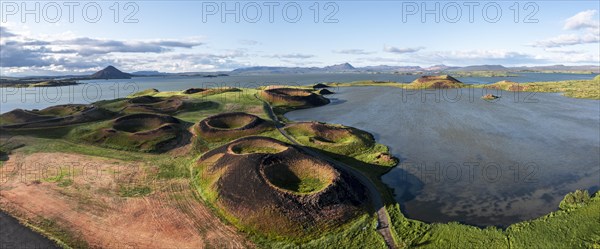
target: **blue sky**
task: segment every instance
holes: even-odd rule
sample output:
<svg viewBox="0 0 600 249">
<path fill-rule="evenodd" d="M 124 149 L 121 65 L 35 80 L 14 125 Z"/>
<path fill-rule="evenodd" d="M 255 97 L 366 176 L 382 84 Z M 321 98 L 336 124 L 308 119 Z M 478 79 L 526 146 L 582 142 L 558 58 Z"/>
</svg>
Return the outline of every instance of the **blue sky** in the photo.
<svg viewBox="0 0 600 249">
<path fill-rule="evenodd" d="M 137 2 L 125 9 L 126 2 L 119 2 L 118 22 L 114 21 L 115 1 L 97 1 L 97 5 L 89 6 L 85 21 L 83 7 L 87 2 L 74 6 L 73 23 L 69 22 L 68 7 L 61 2 L 51 6 L 41 1 L 39 9 L 22 20 L 23 6 L 35 10 L 35 2 L 3 2 L 1 15 L 0 62 L 2 75 L 27 75 L 81 73 L 93 71 L 112 64 L 126 71 L 155 70 L 170 72 L 231 70 L 235 68 L 260 65 L 273 66 L 322 66 L 347 62 L 357 66 L 382 65 L 408 65 L 429 66 L 437 64 L 456 65 L 494 64 L 513 65 L 598 65 L 600 60 L 599 1 L 549 1 L 527 2 L 503 1 L 492 2 L 484 12 L 485 1 L 473 7 L 473 22 L 469 22 L 469 9 L 464 2 L 424 1 L 370 1 L 318 2 L 319 15 L 314 11 L 315 1 L 298 1 L 288 4 L 288 16 L 283 16 L 283 7 L 287 2 L 274 2 L 273 23 L 269 21 L 269 3 L 244 1 L 211 2 L 177 1 L 149 1 Z M 223 6 L 234 10 L 237 3 L 240 7 L 236 12 L 241 20 L 237 23 L 233 14 L 226 15 L 226 20 L 222 21 Z M 123 19 L 136 8 L 135 23 L 124 23 Z M 423 6 L 440 16 L 440 21 L 436 23 L 434 14 L 427 14 L 422 21 Z M 89 20 L 95 17 L 95 8 L 101 9 L 102 14 L 94 24 Z M 329 20 L 338 22 L 327 23 L 323 20 L 337 8 L 336 12 Z M 301 9 L 302 15 L 293 21 L 297 8 Z M 457 18 L 456 5 L 461 8 L 461 16 Z M 255 19 L 257 7 L 263 15 Z M 495 19 L 497 7 L 503 14 Z M 59 7 L 62 16 L 57 17 L 55 11 Z"/>
</svg>

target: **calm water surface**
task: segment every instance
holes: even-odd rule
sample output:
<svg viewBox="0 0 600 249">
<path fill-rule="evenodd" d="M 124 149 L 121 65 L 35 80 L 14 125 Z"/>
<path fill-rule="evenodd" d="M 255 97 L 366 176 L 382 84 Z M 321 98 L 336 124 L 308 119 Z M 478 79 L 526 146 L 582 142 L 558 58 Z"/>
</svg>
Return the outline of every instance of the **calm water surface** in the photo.
<svg viewBox="0 0 600 249">
<path fill-rule="evenodd" d="M 37 249 L 46 248 L 50 249 L 59 248 L 55 243 L 44 237 L 34 232 L 30 229 L 22 225 L 14 218 L 0 211 L 0 248 L 16 248 L 14 249 L 36 248 Z"/>
<path fill-rule="evenodd" d="M 86 84 L 72 86 L 39 88 L 0 88 L 0 114 L 17 108 L 26 109 L 41 109 L 53 105 L 74 103 L 79 104 L 91 103 L 96 101 L 124 97 L 132 93 L 146 89 L 153 88 L 163 91 L 169 91 L 182 90 L 193 87 L 222 87 L 226 86 L 254 88 L 263 85 L 276 85 L 280 84 L 293 85 L 305 85 L 323 82 L 347 82 L 363 80 L 410 82 L 420 76 L 414 75 L 339 73 L 334 74 L 304 74 L 282 75 L 268 75 L 230 76 L 213 78 L 176 76 L 170 77 L 140 77 L 124 80 L 97 80 L 81 81 Z M 574 79 L 591 79 L 595 76 L 591 74 L 558 74 L 524 73 L 517 77 L 466 77 L 458 79 L 466 83 L 492 83 L 502 80 L 509 80 L 517 82 L 544 81 L 552 81 Z"/>
<path fill-rule="evenodd" d="M 558 94 L 498 92 L 503 97 L 492 103 L 480 99 L 483 89 L 438 91 L 408 91 L 397 88 L 379 87 L 336 88 L 332 104 L 321 107 L 290 112 L 285 116 L 294 121 L 311 120 L 342 124 L 359 128 L 373 133 L 379 142 L 389 146 L 393 154 L 401 159 L 401 164 L 382 177 L 383 181 L 394 190 L 396 199 L 409 217 L 430 222 L 456 221 L 480 226 L 495 225 L 503 227 L 515 222 L 535 218 L 556 210 L 560 201 L 565 194 L 577 189 L 599 190 L 600 183 L 600 101 L 568 98 Z"/>
<path fill-rule="evenodd" d="M 375 134 L 379 142 L 389 145 L 394 155 L 402 159 L 402 164 L 383 177 L 384 182 L 395 189 L 396 197 L 410 217 L 428 221 L 446 221 L 455 220 L 478 225 L 505 225 L 515 221 L 533 218 L 555 209 L 564 194 L 577 188 L 599 189 L 599 101 L 575 100 L 552 94 L 540 94 L 514 97 L 508 93 L 499 101 L 492 103 L 479 100 L 480 93 L 463 93 L 459 101 L 448 101 L 458 95 L 450 93 L 437 95 L 441 103 L 436 102 L 435 94 L 421 94 L 394 88 L 334 88 L 337 93 L 333 103 L 324 107 L 293 112 L 287 116 L 294 120 L 317 120 L 348 125 L 363 129 Z M 231 76 L 214 78 L 192 77 L 148 77 L 125 80 L 96 80 L 73 86 L 41 88 L 0 88 L 0 114 L 15 109 L 39 109 L 58 104 L 79 103 L 84 104 L 101 100 L 119 98 L 144 89 L 155 88 L 162 91 L 181 90 L 193 87 L 256 87 L 262 85 L 287 84 L 307 85 L 322 82 L 345 82 L 363 80 L 410 82 L 419 76 L 384 74 L 302 74 L 293 75 Z M 50 243 L 0 212 L 2 243 L 18 244 L 32 242 L 43 247 L 54 247 Z M 467 77 L 458 79 L 466 83 L 492 83 L 502 80 L 519 82 L 591 79 L 594 75 L 526 73 L 516 77 Z M 17 240 L 5 236 L 9 230 L 18 232 Z"/>
</svg>

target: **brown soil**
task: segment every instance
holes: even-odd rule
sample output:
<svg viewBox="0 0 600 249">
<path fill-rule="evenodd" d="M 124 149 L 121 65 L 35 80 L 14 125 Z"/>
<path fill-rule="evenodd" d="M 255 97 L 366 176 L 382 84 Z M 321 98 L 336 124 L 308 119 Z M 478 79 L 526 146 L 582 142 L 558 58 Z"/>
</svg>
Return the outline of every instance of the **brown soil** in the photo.
<svg viewBox="0 0 600 249">
<path fill-rule="evenodd" d="M 272 104 L 277 106 L 279 105 L 295 107 L 310 107 L 321 106 L 329 103 L 328 99 L 324 97 L 314 93 L 308 90 L 291 88 L 271 88 L 260 92 L 260 95 L 266 100 Z"/>
<path fill-rule="evenodd" d="M 267 137 L 245 137 L 206 153 L 199 159 L 198 164 L 205 166 L 200 176 L 204 178 L 216 178 L 213 186 L 219 195 L 216 205 L 223 209 L 227 213 L 235 217 L 242 226 L 251 228 L 269 234 L 277 234 L 287 236 L 302 236 L 326 229 L 337 227 L 349 221 L 363 210 L 366 197 L 364 187 L 353 178 L 346 174 L 338 171 L 331 165 L 326 162 L 306 154 L 295 147 Z M 315 172 L 329 181 L 324 188 L 316 192 L 301 194 L 286 190 L 278 181 L 281 177 L 292 179 L 299 174 L 309 174 Z M 243 154 L 233 153 L 231 148 L 241 143 L 250 143 L 261 146 L 272 146 L 279 149 L 272 153 L 257 153 Z M 284 151 L 281 147 L 288 147 Z"/>
<path fill-rule="evenodd" d="M 230 113 L 224 113 L 211 116 L 200 121 L 196 126 L 198 133 L 201 137 L 209 140 L 214 139 L 220 140 L 225 139 L 233 139 L 249 135 L 261 133 L 274 128 L 271 123 L 254 115 L 241 112 L 234 112 Z"/>
<path fill-rule="evenodd" d="M 174 180 L 152 181 L 149 175 L 157 169 L 148 166 L 109 159 L 80 155 L 61 153 L 37 153 L 26 156 L 22 154 L 14 155 L 0 170 L 0 208 L 5 211 L 34 225 L 38 224 L 42 218 L 53 221 L 56 227 L 68 232 L 74 239 L 85 241 L 90 248 L 204 248 L 208 246 L 221 248 L 237 248 L 252 247 L 251 243 L 230 226 L 226 225 L 213 215 L 210 209 L 198 202 L 187 180 Z M 123 186 L 134 186 L 140 184 L 151 187 L 152 193 L 144 197 L 119 197 L 119 189 Z M 70 172 L 71 185 L 62 187 L 55 183 L 43 179 L 55 176 L 59 168 L 66 169 Z"/>
</svg>

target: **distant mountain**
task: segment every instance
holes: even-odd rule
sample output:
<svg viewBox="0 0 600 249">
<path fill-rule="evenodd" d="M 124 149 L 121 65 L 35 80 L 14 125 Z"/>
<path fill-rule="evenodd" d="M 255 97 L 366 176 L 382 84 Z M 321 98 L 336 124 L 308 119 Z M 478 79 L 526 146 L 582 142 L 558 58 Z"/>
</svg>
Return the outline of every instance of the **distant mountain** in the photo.
<svg viewBox="0 0 600 249">
<path fill-rule="evenodd" d="M 358 69 L 362 71 L 373 72 L 411 72 L 424 70 L 419 66 L 396 66 L 380 65 L 378 66 L 369 66 L 358 68 Z"/>
<path fill-rule="evenodd" d="M 314 73 L 342 72 L 350 72 L 359 71 L 349 63 L 343 63 L 334 65 L 322 67 L 278 67 L 260 66 L 244 68 L 235 69 L 230 73 L 237 74 L 291 74 Z"/>
<path fill-rule="evenodd" d="M 139 71 L 129 74 L 121 71 L 113 66 L 109 66 L 91 75 L 75 75 L 12 77 L 21 80 L 31 79 L 32 80 L 58 80 L 69 79 L 74 80 L 97 79 L 128 79 L 132 77 L 157 76 L 167 77 L 169 76 L 190 77 L 194 76 L 207 77 L 220 77 L 232 75 L 253 75 L 276 74 L 299 74 L 322 73 L 383 73 L 406 74 L 449 74 L 456 75 L 463 72 L 467 73 L 479 71 L 498 73 L 500 75 L 507 73 L 533 72 L 548 73 L 600 73 L 600 66 L 596 65 L 583 65 L 579 66 L 559 65 L 531 66 L 523 66 L 507 67 L 500 65 L 475 65 L 462 67 L 456 66 L 448 66 L 443 64 L 435 65 L 429 67 L 411 66 L 397 66 L 381 65 L 375 66 L 355 67 L 349 63 L 343 63 L 322 67 L 296 67 L 260 66 L 241 68 L 230 71 L 202 72 L 180 72 L 168 73 L 156 71 Z M 11 79 L 10 77 L 2 76 L 1 78 Z"/>
<path fill-rule="evenodd" d="M 126 73 L 123 72 L 116 68 L 112 66 L 109 66 L 95 73 L 90 76 L 91 79 L 130 79 L 133 75 Z"/>
<path fill-rule="evenodd" d="M 509 69 L 501 65 L 474 65 L 472 66 L 460 67 L 452 69 L 447 70 L 449 71 L 508 71 Z"/>
<path fill-rule="evenodd" d="M 330 71 L 351 71 L 355 70 L 355 67 L 348 63 L 341 63 L 343 64 L 338 64 L 324 67 L 323 70 Z"/>
<path fill-rule="evenodd" d="M 594 72 L 598 73 L 600 71 L 600 67 L 597 65 L 591 65 L 575 66 L 555 65 L 552 65 L 548 66 L 541 66 L 519 67 L 512 67 L 509 69 L 524 71 L 564 71 L 587 71 Z"/>
<path fill-rule="evenodd" d="M 435 65 L 424 69 L 427 71 L 445 71 L 450 70 L 457 69 L 460 67 L 447 66 L 443 64 L 438 64 L 440 65 Z"/>
</svg>

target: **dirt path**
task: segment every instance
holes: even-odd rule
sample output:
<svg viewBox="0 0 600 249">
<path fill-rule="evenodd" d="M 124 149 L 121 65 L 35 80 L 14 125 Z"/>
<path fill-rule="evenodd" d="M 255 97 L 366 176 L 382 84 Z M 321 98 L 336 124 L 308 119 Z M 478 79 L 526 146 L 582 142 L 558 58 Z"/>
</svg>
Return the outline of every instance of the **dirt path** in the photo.
<svg viewBox="0 0 600 249">
<path fill-rule="evenodd" d="M 53 226 L 68 232 L 68 235 L 78 241 L 84 241 L 92 248 L 204 248 L 208 247 L 229 248 L 245 248 L 254 246 L 244 236 L 239 234 L 234 228 L 223 223 L 205 206 L 196 198 L 187 179 L 153 180 L 152 175 L 154 168 L 135 163 L 82 155 L 62 153 L 37 153 L 30 155 L 16 154 L 10 158 L 0 170 L 0 208 L 13 216 L 19 217 L 35 225 L 42 221 L 51 221 Z M 149 186 L 152 192 L 144 197 L 123 197 L 122 189 L 134 189 L 141 186 Z"/>
<path fill-rule="evenodd" d="M 338 169 L 348 173 L 361 182 L 367 189 L 373 206 L 377 211 L 378 224 L 377 231 L 382 235 L 387 246 L 392 249 L 396 248 L 396 244 L 393 238 L 389 220 L 390 220 L 389 215 L 386 210 L 381 196 L 377 188 L 370 179 L 359 171 L 346 164 L 314 151 L 300 144 L 283 129 L 283 126 L 274 112 L 271 105 L 257 97 L 257 98 L 265 103 L 269 115 L 273 121 L 275 121 L 278 131 L 292 143 L 296 145 L 306 153 L 326 161 L 333 165 Z"/>
</svg>

